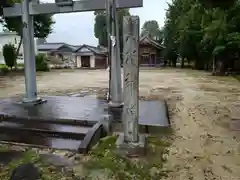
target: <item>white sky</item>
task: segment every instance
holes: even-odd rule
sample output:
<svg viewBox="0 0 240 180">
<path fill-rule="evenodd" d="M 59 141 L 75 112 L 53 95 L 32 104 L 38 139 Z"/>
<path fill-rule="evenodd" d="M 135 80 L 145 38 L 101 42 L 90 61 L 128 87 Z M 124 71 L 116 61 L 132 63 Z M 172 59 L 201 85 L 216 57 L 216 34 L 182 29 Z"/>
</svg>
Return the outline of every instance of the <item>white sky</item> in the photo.
<svg viewBox="0 0 240 180">
<path fill-rule="evenodd" d="M 83 13 L 78 13 L 58 14 L 53 16 L 55 23 L 53 27 L 53 33 L 48 36 L 47 41 L 49 42 L 63 42 L 68 43 L 74 45 L 88 44 L 89 45 L 97 45 L 98 42 L 94 35 L 94 16 L 93 12 L 81 12 Z M 170 0 L 143 0 L 144 4 L 142 8 L 134 8 L 129 10 L 132 15 L 138 15 L 140 18 L 141 28 L 145 21 L 150 20 L 158 20 L 160 28 L 164 25 L 165 11 L 167 7 L 167 3 L 165 2 L 170 2 Z M 54 2 L 54 0 L 40 0 L 43 2 Z"/>
</svg>

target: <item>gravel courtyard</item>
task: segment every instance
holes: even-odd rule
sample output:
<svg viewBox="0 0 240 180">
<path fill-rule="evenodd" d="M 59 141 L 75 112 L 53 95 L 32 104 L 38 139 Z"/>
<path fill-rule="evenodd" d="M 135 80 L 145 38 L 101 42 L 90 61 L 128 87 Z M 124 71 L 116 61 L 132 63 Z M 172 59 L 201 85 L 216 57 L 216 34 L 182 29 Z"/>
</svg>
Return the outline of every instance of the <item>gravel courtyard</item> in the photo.
<svg viewBox="0 0 240 180">
<path fill-rule="evenodd" d="M 148 70 L 140 70 L 140 94 L 143 98 L 150 99 L 166 99 L 169 106 L 171 121 L 174 132 L 172 145 L 169 149 L 169 156 L 164 168 L 170 170 L 168 180 L 240 180 L 240 120 L 232 126 L 233 119 L 240 118 L 240 83 L 236 79 L 229 77 L 214 77 L 209 74 L 200 71 L 173 69 L 156 70 L 158 69 Z M 70 92 L 77 92 L 85 88 L 99 89 L 108 87 L 108 72 L 105 70 L 66 70 L 62 71 L 58 70 L 45 73 L 38 73 L 37 77 L 38 91 L 42 94 L 54 94 L 57 92 L 65 93 Z M 0 77 L 0 98 L 12 96 L 24 93 L 24 77 L 19 75 L 8 75 L 10 76 Z"/>
</svg>

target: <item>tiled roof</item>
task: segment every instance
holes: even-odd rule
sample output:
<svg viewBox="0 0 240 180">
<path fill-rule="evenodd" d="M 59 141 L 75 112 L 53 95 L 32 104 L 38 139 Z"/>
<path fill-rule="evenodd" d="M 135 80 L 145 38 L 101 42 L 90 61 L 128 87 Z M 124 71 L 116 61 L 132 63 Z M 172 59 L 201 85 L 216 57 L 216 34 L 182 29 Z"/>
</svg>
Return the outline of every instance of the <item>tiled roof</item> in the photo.
<svg viewBox="0 0 240 180">
<path fill-rule="evenodd" d="M 144 36 L 140 38 L 140 43 L 144 41 L 146 39 L 148 43 L 149 43 L 159 48 L 164 48 L 166 47 L 156 41 L 152 39 L 147 36 Z"/>
<path fill-rule="evenodd" d="M 76 53 L 78 51 L 84 47 L 88 49 L 94 53 L 99 54 L 106 54 L 107 52 L 107 48 L 101 47 L 97 47 L 84 44 L 85 45 L 83 45 L 76 50 Z"/>
<path fill-rule="evenodd" d="M 39 44 L 38 46 L 38 50 L 42 51 L 44 50 L 51 51 L 55 51 L 62 47 L 62 46 L 69 47 L 71 49 L 72 49 L 73 52 L 77 50 L 80 46 L 75 46 L 64 43 L 42 43 L 44 44 Z"/>
<path fill-rule="evenodd" d="M 38 45 L 38 50 L 56 50 L 63 46 L 64 45 L 66 44 L 64 43 L 45 43 Z"/>
<path fill-rule="evenodd" d="M 93 53 L 98 54 L 106 54 L 108 52 L 107 48 L 100 46 L 97 47 L 84 44 L 85 45 L 71 45 L 64 43 L 42 43 L 44 44 L 39 44 L 38 46 L 38 50 L 41 51 L 41 50 L 44 51 L 55 51 L 62 47 L 63 46 L 65 46 L 71 48 L 73 52 L 77 52 L 81 49 L 85 47 L 86 48 L 93 52 Z"/>
</svg>

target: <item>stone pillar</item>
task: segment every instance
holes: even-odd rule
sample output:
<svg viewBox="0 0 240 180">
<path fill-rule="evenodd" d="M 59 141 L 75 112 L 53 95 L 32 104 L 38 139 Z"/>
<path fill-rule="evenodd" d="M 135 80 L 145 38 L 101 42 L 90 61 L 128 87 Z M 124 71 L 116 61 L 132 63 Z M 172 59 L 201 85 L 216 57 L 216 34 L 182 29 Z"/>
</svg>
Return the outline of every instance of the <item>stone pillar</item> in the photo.
<svg viewBox="0 0 240 180">
<path fill-rule="evenodd" d="M 139 134 L 138 124 L 139 118 L 139 16 L 130 16 L 128 17 L 124 17 L 123 24 L 123 34 L 124 38 L 123 42 L 124 48 L 123 53 L 124 59 L 123 57 L 124 80 L 124 98 L 123 117 L 122 122 L 123 120 L 124 133 L 119 135 L 116 143 L 116 147 L 120 150 L 124 151 L 123 153 L 129 156 L 144 155 L 146 152 L 146 137 Z"/>
<path fill-rule="evenodd" d="M 81 68 L 82 66 L 81 60 L 81 56 L 77 56 L 77 68 Z"/>
<path fill-rule="evenodd" d="M 91 68 L 95 68 L 95 56 L 93 55 L 91 56 L 90 57 L 90 66 Z"/>
<path fill-rule="evenodd" d="M 124 17 L 124 21 L 123 34 L 124 38 L 123 42 L 124 44 L 124 48 L 123 52 L 124 56 L 123 69 L 124 67 L 124 108 L 123 112 L 124 132 L 124 140 L 127 142 L 138 142 L 138 130 L 139 108 L 139 53 L 139 17 L 135 16 L 131 16 L 129 17 Z"/>
</svg>

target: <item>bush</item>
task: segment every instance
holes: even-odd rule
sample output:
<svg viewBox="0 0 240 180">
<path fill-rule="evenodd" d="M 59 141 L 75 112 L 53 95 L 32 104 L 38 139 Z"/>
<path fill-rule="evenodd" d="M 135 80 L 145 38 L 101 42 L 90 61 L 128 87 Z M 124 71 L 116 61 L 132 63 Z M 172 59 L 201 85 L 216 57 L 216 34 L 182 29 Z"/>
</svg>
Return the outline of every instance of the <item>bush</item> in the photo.
<svg viewBox="0 0 240 180">
<path fill-rule="evenodd" d="M 16 54 L 16 50 L 14 46 L 15 45 L 9 44 L 5 44 L 3 47 L 3 54 L 5 62 L 6 65 L 12 69 L 12 68 L 16 62 L 16 58 L 17 58 Z"/>
<path fill-rule="evenodd" d="M 38 54 L 36 57 L 36 71 L 49 71 L 48 62 L 48 57 L 47 59 L 46 55 L 42 54 Z"/>
</svg>

